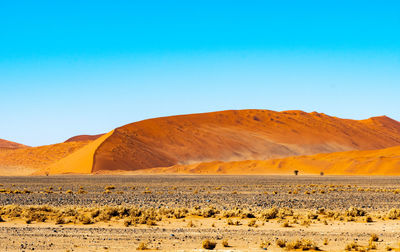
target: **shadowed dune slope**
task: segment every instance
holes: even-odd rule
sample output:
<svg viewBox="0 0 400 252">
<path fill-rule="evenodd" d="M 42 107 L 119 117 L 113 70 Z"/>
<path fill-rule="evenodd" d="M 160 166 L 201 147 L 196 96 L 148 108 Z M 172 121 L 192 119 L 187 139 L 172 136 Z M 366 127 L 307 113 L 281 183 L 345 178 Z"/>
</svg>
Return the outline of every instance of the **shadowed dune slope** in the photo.
<svg viewBox="0 0 400 252">
<path fill-rule="evenodd" d="M 166 167 L 178 164 L 188 164 L 211 161 L 262 160 L 292 156 L 355 150 L 368 150 L 385 148 L 400 145 L 400 123 L 387 117 L 376 117 L 365 120 L 356 120 L 342 119 L 315 112 L 307 113 L 300 111 L 291 111 L 277 112 L 265 110 L 239 110 L 165 117 L 146 120 L 126 125 L 116 129 L 95 151 L 92 172 L 120 170 L 131 171 L 156 167 Z"/>
<path fill-rule="evenodd" d="M 104 135 L 105 134 L 100 134 L 96 135 L 80 135 L 72 137 L 65 141 L 66 142 L 83 141 L 91 141 L 95 140 Z"/>
<path fill-rule="evenodd" d="M 171 167 L 155 168 L 140 171 L 143 173 L 172 173 L 195 174 L 293 174 L 293 170 L 299 170 L 300 174 L 318 174 L 321 172 L 331 175 L 400 175 L 400 145 L 386 149 L 363 151 L 352 151 L 323 154 L 319 154 L 308 156 L 302 156 L 290 157 L 282 159 L 264 160 L 259 161 L 255 160 L 228 162 L 222 162 L 218 161 L 188 165 L 176 165 Z"/>
<path fill-rule="evenodd" d="M 21 144 L 9 141 L 2 139 L 0 139 L 0 149 L 12 149 L 23 148 L 28 147 L 28 146 Z"/>
</svg>

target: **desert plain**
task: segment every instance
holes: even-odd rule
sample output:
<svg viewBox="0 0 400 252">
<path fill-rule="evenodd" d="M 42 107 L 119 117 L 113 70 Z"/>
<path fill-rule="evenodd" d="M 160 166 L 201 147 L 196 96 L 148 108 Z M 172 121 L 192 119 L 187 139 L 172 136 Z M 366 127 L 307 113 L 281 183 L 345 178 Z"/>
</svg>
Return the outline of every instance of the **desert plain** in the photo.
<svg viewBox="0 0 400 252">
<path fill-rule="evenodd" d="M 122 251 L 143 250 L 188 251 L 216 250 L 223 251 L 297 251 L 301 250 L 324 251 L 400 251 L 400 122 L 385 116 L 373 117 L 363 120 L 343 119 L 317 112 L 254 110 L 231 110 L 215 112 L 155 118 L 124 125 L 103 134 L 74 136 L 61 143 L 32 147 L 0 139 L 0 250 L 9 251 Z"/>
<path fill-rule="evenodd" d="M 15 251 L 45 250 L 64 251 L 129 251 L 138 249 L 176 251 L 204 251 L 203 242 L 216 242 L 215 251 L 257 251 L 314 250 L 331 251 L 358 250 L 399 251 L 400 231 L 400 178 L 384 176 L 340 176 L 300 175 L 282 175 L 77 175 L 0 177 L 0 217 L 0 250 Z"/>
</svg>

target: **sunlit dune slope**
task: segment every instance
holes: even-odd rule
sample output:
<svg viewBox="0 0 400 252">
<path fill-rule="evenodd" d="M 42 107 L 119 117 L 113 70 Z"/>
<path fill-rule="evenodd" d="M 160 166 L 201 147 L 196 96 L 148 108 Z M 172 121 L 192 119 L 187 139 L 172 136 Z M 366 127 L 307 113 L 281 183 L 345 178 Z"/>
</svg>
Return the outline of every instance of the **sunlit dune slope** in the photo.
<svg viewBox="0 0 400 252">
<path fill-rule="evenodd" d="M 378 150 L 341 152 L 325 154 L 319 154 L 307 156 L 299 156 L 280 159 L 267 160 L 259 161 L 255 160 L 228 162 L 222 162 L 218 161 L 194 164 L 190 165 L 176 165 L 171 167 L 155 168 L 137 171 L 141 173 L 173 173 L 196 174 L 293 174 L 293 170 L 297 170 L 302 174 L 318 174 L 323 173 L 329 175 L 400 175 L 400 146 Z"/>
<path fill-rule="evenodd" d="M 63 143 L 51 145 L 42 146 L 38 147 L 31 147 L 15 149 L 11 149 L 5 150 L 0 152 L 0 175 L 24 175 L 27 173 L 29 174 L 54 162 L 67 156 L 88 143 L 89 142 L 72 142 L 68 143 Z"/>
<path fill-rule="evenodd" d="M 28 147 L 28 146 L 21 144 L 9 141 L 2 139 L 0 139 L 0 149 L 14 149 Z"/>
<path fill-rule="evenodd" d="M 400 145 L 400 123 L 385 116 L 372 118 L 365 120 L 356 120 L 342 119 L 319 113 L 307 113 L 300 111 L 293 111 L 277 112 L 265 110 L 239 110 L 165 117 L 146 120 L 126 125 L 116 129 L 98 148 L 95 152 L 92 172 L 119 170 L 127 170 L 131 171 L 156 167 L 166 167 L 178 164 L 187 164 L 217 160 L 224 161 L 247 160 L 262 160 L 292 156 L 353 150 L 364 150 L 385 148 Z"/>
<path fill-rule="evenodd" d="M 65 141 L 65 142 L 82 141 L 91 141 L 95 140 L 104 135 L 105 134 L 100 134 L 96 135 L 80 135 L 72 137 Z"/>
<path fill-rule="evenodd" d="M 41 174 L 45 173 L 54 174 L 63 174 L 74 173 L 87 174 L 92 172 L 92 170 L 94 159 L 94 154 L 97 149 L 114 131 L 108 133 L 89 143 L 83 147 L 66 157 L 55 162 L 50 164 L 34 174 Z M 70 142 L 73 143 L 79 143 L 77 142 Z"/>
</svg>

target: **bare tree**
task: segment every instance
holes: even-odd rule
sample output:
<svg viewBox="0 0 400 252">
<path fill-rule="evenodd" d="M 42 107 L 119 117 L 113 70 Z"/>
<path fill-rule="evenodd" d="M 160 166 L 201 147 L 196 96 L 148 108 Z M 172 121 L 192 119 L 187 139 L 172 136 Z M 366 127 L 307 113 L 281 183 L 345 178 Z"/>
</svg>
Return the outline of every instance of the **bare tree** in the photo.
<svg viewBox="0 0 400 252">
<path fill-rule="evenodd" d="M 294 170 L 294 174 L 297 176 L 299 172 L 298 170 Z"/>
</svg>

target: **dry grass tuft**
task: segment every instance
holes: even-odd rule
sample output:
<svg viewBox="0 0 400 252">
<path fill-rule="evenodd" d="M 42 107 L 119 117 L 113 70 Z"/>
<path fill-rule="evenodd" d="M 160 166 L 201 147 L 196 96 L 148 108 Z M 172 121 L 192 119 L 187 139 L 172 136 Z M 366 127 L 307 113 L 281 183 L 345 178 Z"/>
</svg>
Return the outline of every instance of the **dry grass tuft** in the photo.
<svg viewBox="0 0 400 252">
<path fill-rule="evenodd" d="M 222 241 L 222 246 L 225 247 L 230 247 L 227 239 L 226 239 Z"/>
<path fill-rule="evenodd" d="M 213 250 L 216 246 L 216 242 L 212 241 L 208 239 L 207 239 L 203 241 L 202 244 L 202 248 L 210 250 Z"/>
<path fill-rule="evenodd" d="M 141 242 L 136 249 L 137 250 L 148 250 L 149 249 L 147 243 Z"/>
</svg>

